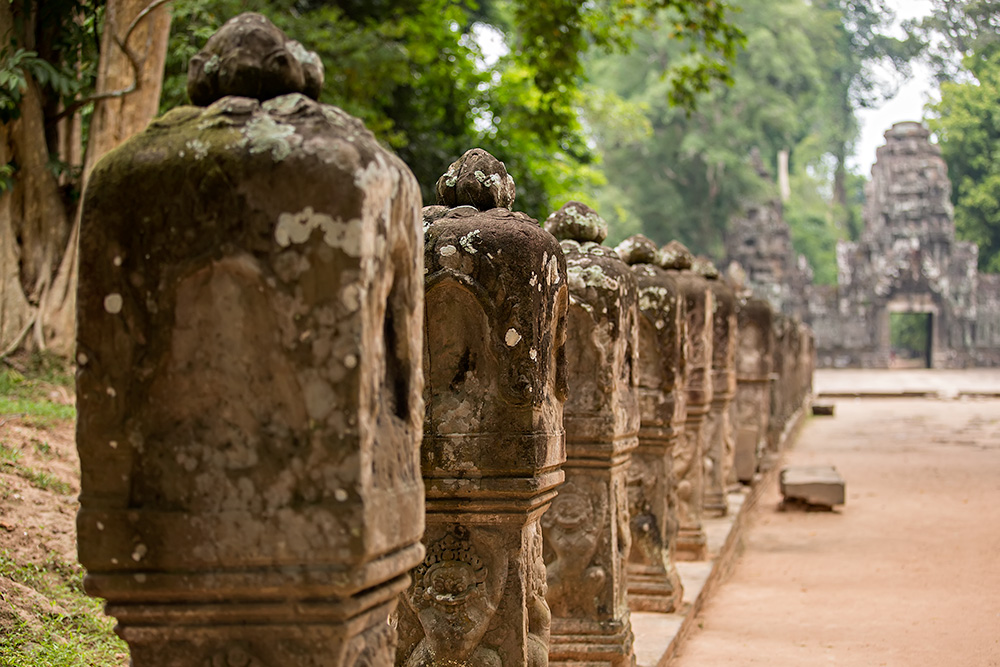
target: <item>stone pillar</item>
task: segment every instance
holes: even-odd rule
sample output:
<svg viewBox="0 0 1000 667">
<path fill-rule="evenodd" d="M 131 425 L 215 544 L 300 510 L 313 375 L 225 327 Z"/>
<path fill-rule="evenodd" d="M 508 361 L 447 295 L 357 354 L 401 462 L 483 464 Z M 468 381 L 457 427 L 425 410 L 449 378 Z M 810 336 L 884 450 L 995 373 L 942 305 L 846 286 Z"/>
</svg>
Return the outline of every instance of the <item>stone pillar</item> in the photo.
<svg viewBox="0 0 1000 667">
<path fill-rule="evenodd" d="M 792 323 L 792 319 L 781 313 L 775 313 L 772 322 L 773 342 L 771 384 L 771 398 L 767 445 L 759 461 L 759 468 L 764 472 L 777 465 L 783 431 L 786 425 L 789 411 L 789 397 L 788 384 L 785 380 L 788 376 L 788 362 Z"/>
<path fill-rule="evenodd" d="M 593 210 L 578 202 L 569 202 L 547 219 L 544 228 L 560 240 L 568 264 L 569 306 L 566 351 L 569 392 L 564 413 L 567 446 L 566 481 L 542 519 L 548 587 L 547 601 L 553 614 L 549 664 L 624 667 L 634 665 L 633 641 L 626 590 L 626 564 L 631 545 L 626 472 L 631 454 L 638 444 L 639 414 L 636 393 L 638 355 L 636 278 L 613 250 L 600 245 L 607 233 L 607 225 Z"/>
<path fill-rule="evenodd" d="M 80 240 L 77 437 L 83 475 L 77 534 L 87 593 L 105 598 L 137 667 L 189 667 L 193 665 L 278 665 L 296 667 L 391 664 L 396 636 L 387 621 L 412 567 L 422 560 L 423 490 L 418 467 L 422 414 L 422 269 L 418 184 L 404 164 L 381 147 L 360 121 L 303 95 L 303 69 L 315 78 L 319 62 L 258 15 L 243 15 L 226 24 L 198 58 L 244 82 L 261 72 L 263 54 L 270 56 L 270 100 L 231 96 L 230 81 L 216 81 L 204 108 L 178 107 L 108 155 L 95 168 L 86 193 Z M 285 85 L 275 81 L 275 62 L 292 71 Z M 226 50 L 232 43 L 257 45 L 262 53 Z"/>
<path fill-rule="evenodd" d="M 639 285 L 639 362 L 638 369 L 640 424 L 638 449 L 633 453 L 628 473 L 629 508 L 632 543 L 627 572 L 629 604 L 632 610 L 670 612 L 680 607 L 683 589 L 674 563 L 677 537 L 677 499 L 673 465 L 673 452 L 683 438 L 686 418 L 685 366 L 687 325 L 683 301 L 676 279 L 659 266 L 659 250 L 653 242 L 643 235 L 630 237 L 617 247 L 618 254 L 631 266 Z"/>
<path fill-rule="evenodd" d="M 565 448 L 562 420 L 566 388 L 564 348 L 568 302 L 565 259 L 558 242 L 530 217 L 510 211 L 515 187 L 503 164 L 484 151 L 474 148 L 455 162 L 437 183 L 439 205 L 425 208 L 425 418 L 421 462 L 426 491 L 426 558 L 416 569 L 398 613 L 399 645 L 396 664 L 409 666 L 453 665 L 530 666 L 547 664 L 550 612 L 545 600 L 546 585 L 540 519 L 563 480 Z"/>
<path fill-rule="evenodd" d="M 694 267 L 695 271 L 706 278 L 714 300 L 712 315 L 712 335 L 713 339 L 711 367 L 712 398 L 705 424 L 705 472 L 703 500 L 705 513 L 716 516 L 724 516 L 728 513 L 727 494 L 728 480 L 735 449 L 734 416 L 736 387 L 737 381 L 735 363 L 737 332 L 736 299 L 733 289 L 722 280 L 716 267 L 707 259 L 697 258 Z"/>
<path fill-rule="evenodd" d="M 745 483 L 751 482 L 758 466 L 758 457 L 765 445 L 769 428 L 773 335 L 772 327 L 773 311 L 769 303 L 761 299 L 750 297 L 741 297 L 738 301 L 737 311 L 738 325 L 738 341 L 736 357 L 737 381 L 736 412 L 737 416 L 736 447 L 733 468 L 736 480 Z"/>
<path fill-rule="evenodd" d="M 678 558 L 684 560 L 701 560 L 707 557 L 707 542 L 702 523 L 704 478 L 705 422 L 711 406 L 713 390 L 711 373 L 713 353 L 712 315 L 714 310 L 714 297 L 706 279 L 691 269 L 693 258 L 689 250 L 676 240 L 661 248 L 661 266 L 676 278 L 684 302 L 687 325 L 686 383 L 687 405 L 684 437 L 674 449 L 674 473 L 677 481 L 678 515 L 679 525 L 677 547 Z"/>
</svg>

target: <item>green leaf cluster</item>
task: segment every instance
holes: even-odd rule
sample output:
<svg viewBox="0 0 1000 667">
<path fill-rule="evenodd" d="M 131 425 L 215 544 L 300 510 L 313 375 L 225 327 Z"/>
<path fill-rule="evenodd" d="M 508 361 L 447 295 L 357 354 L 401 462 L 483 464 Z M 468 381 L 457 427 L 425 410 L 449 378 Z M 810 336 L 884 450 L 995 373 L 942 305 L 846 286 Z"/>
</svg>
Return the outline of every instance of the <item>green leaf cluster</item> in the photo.
<svg viewBox="0 0 1000 667">
<path fill-rule="evenodd" d="M 974 80 L 962 83 L 948 82 L 941 83 L 941 101 L 929 107 L 933 115 L 928 121 L 931 130 L 936 133 L 943 157 L 947 163 L 952 184 L 952 200 L 954 204 L 956 233 L 959 238 L 977 243 L 979 247 L 979 270 L 1000 274 L 1000 107 L 996 104 L 1000 96 L 1000 53 L 995 53 L 985 59 L 970 56 L 966 61 Z"/>
<path fill-rule="evenodd" d="M 592 190 L 603 181 L 594 148 L 579 117 L 585 103 L 582 55 L 590 47 L 607 49 L 626 48 L 633 30 L 649 22 L 654 8 L 669 7 L 679 22 L 675 30 L 692 44 L 703 63 L 677 75 L 666 94 L 688 104 L 714 79 L 726 79 L 728 59 L 734 56 L 740 33 L 727 21 L 727 4 L 713 0 L 605 0 L 584 3 L 564 0 L 406 0 L 307 2 L 292 0 L 176 0 L 162 108 L 183 104 L 187 61 L 225 20 L 243 11 L 260 11 L 309 49 L 317 51 L 326 66 L 327 77 L 321 100 L 341 107 L 364 120 L 367 126 L 408 164 L 421 183 L 425 201 L 433 201 L 433 184 L 450 163 L 467 149 L 478 145 L 505 161 L 518 186 L 517 208 L 537 217 L 544 216 L 568 197 Z M 503 53 L 486 54 L 480 46 L 484 32 L 502 35 Z"/>
</svg>

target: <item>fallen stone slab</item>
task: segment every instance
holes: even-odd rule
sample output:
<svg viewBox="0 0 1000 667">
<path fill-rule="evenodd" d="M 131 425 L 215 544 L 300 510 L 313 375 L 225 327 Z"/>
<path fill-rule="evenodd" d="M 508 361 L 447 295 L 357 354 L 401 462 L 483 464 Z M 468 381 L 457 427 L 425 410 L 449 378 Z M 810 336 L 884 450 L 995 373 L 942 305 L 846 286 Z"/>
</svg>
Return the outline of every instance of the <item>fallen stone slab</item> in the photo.
<svg viewBox="0 0 1000 667">
<path fill-rule="evenodd" d="M 790 503 L 832 508 L 845 502 L 845 482 L 843 478 L 833 466 L 790 466 L 782 469 L 779 480 L 780 489 L 786 506 Z"/>
</svg>

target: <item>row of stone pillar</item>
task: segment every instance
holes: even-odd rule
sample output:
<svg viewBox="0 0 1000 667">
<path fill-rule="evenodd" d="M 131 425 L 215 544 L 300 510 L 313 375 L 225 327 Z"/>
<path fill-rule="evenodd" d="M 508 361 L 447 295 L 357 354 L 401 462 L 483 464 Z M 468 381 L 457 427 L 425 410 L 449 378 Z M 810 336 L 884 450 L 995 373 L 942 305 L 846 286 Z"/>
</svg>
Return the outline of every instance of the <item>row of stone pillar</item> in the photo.
<svg viewBox="0 0 1000 667">
<path fill-rule="evenodd" d="M 137 667 L 225 666 L 634 664 L 629 610 L 672 611 L 683 596 L 674 560 L 706 557 L 703 513 L 726 513 L 726 492 L 745 465 L 754 468 L 810 389 L 812 351 L 809 331 L 738 293 L 676 241 L 661 248 L 639 235 L 612 249 L 601 244 L 608 230 L 594 211 L 570 202 L 541 225 L 512 209 L 515 187 L 501 162 L 477 148 L 465 154 L 437 181 L 437 205 L 423 208 L 413 175 L 354 118 L 310 98 L 319 61 L 256 14 L 229 22 L 192 63 L 191 96 L 205 106 L 176 108 L 98 163 L 86 192 L 81 230 L 78 344 L 78 443 L 83 471 L 78 545 L 88 593 L 106 598 Z M 751 464 L 741 458 L 752 438 Z"/>
</svg>

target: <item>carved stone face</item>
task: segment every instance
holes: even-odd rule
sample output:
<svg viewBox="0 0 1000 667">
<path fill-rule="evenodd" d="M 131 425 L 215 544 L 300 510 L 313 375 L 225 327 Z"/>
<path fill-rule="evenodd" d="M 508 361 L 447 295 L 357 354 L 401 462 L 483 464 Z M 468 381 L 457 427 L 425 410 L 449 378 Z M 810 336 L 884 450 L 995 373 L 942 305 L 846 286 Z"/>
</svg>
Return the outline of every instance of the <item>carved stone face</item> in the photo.
<svg viewBox="0 0 1000 667">
<path fill-rule="evenodd" d="M 439 657 L 460 660 L 472 653 L 490 626 L 489 620 L 496 613 L 502 588 L 489 580 L 490 569 L 471 540 L 468 531 L 460 526 L 454 526 L 437 541 L 429 545 L 425 559 L 413 572 L 414 582 L 408 600 L 424 630 L 426 643 L 430 653 Z"/>
</svg>

